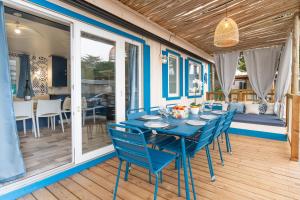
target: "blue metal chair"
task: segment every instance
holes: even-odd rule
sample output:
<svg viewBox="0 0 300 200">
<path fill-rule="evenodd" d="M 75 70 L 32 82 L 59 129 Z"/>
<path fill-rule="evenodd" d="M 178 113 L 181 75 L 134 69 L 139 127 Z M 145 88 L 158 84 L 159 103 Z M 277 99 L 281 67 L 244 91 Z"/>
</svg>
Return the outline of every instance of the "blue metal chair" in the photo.
<svg viewBox="0 0 300 200">
<path fill-rule="evenodd" d="M 177 139 L 173 136 L 163 135 L 162 134 L 156 135 L 158 134 L 153 135 L 151 130 L 147 130 L 149 131 L 144 131 L 145 137 L 148 144 L 152 144 L 152 146 L 153 148 L 160 147 L 169 143 Z M 139 108 L 137 109 L 128 110 L 127 113 L 127 119 L 136 119 L 143 116 L 144 115 L 148 114 L 145 110 L 144 112 L 144 108 Z M 155 107 L 150 108 L 150 114 L 158 114 L 159 107 L 157 106 Z M 152 108 L 152 112 L 151 110 Z"/>
<path fill-rule="evenodd" d="M 224 132 L 221 131 L 224 129 L 224 125 L 226 121 L 226 119 L 229 113 L 225 113 L 227 114 L 224 114 L 220 116 L 213 134 L 212 143 L 213 141 L 213 148 L 214 146 L 214 142 L 217 141 L 218 147 L 220 158 L 222 165 L 224 165 L 224 160 L 222 154 L 222 152 L 219 140 L 220 135 Z"/>
<path fill-rule="evenodd" d="M 126 164 L 125 176 L 124 178 L 126 182 L 128 179 L 129 164 L 132 164 L 148 169 L 150 173 L 155 175 L 156 179 L 155 183 L 154 200 L 158 199 L 157 198 L 159 174 L 161 174 L 162 170 L 166 167 L 173 161 L 176 159 L 176 155 L 160 151 L 154 149 L 148 148 L 143 132 L 137 128 L 128 126 L 116 124 L 110 124 L 108 127 L 109 133 L 113 144 L 116 151 L 116 154 L 119 159 L 119 164 L 116 182 L 113 198 L 115 200 L 116 198 L 121 169 L 123 160 Z"/>
<path fill-rule="evenodd" d="M 213 103 L 212 105 L 212 109 L 213 111 L 222 110 L 223 107 L 221 103 Z"/>
<path fill-rule="evenodd" d="M 213 181 L 215 181 L 215 177 L 213 167 L 212 161 L 210 153 L 209 146 L 211 143 L 214 135 L 213 134 L 216 127 L 217 121 L 218 123 L 219 118 L 217 118 L 207 122 L 201 129 L 199 133 L 193 138 L 195 139 L 186 139 L 186 150 L 190 175 L 194 197 L 194 199 L 196 199 L 196 195 L 194 186 L 194 182 L 192 172 L 190 161 L 190 158 L 194 157 L 196 153 L 205 148 L 206 152 L 211 179 Z M 179 168 L 178 175 L 179 177 L 180 175 L 180 171 L 181 165 L 180 167 L 181 159 L 181 146 L 180 139 L 177 139 L 177 140 L 163 147 L 165 150 L 176 153 L 178 162 L 177 161 L 178 170 Z M 180 194 L 180 190 L 178 193 Z"/>
<path fill-rule="evenodd" d="M 229 111 L 227 116 L 225 120 L 223 128 L 221 132 L 225 134 L 226 143 L 227 151 L 227 152 L 232 153 L 232 148 L 230 143 L 229 132 L 228 132 L 234 116 L 236 112 L 236 110 L 232 110 L 234 111 Z"/>
</svg>

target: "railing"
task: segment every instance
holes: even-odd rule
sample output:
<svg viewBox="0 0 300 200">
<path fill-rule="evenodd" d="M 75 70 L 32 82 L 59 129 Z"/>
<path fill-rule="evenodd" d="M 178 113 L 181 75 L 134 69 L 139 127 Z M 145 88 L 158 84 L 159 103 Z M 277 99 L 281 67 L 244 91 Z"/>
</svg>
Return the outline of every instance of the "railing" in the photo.
<svg viewBox="0 0 300 200">
<path fill-rule="evenodd" d="M 291 157 L 290 159 L 294 161 L 298 161 L 299 159 L 299 143 L 300 137 L 299 133 L 300 129 L 300 96 L 296 95 L 292 95 L 291 94 L 287 95 L 286 113 L 286 117 L 288 136 L 291 148 Z"/>
<path fill-rule="evenodd" d="M 258 97 L 257 96 L 253 90 L 232 90 L 229 96 L 229 100 L 232 101 L 236 101 L 240 102 L 247 101 L 258 101 Z M 224 101 L 225 99 L 224 95 L 222 91 L 217 91 L 215 92 L 207 92 L 206 94 L 206 98 L 207 100 Z M 272 90 L 267 96 L 268 102 L 274 103 L 274 93 Z"/>
</svg>

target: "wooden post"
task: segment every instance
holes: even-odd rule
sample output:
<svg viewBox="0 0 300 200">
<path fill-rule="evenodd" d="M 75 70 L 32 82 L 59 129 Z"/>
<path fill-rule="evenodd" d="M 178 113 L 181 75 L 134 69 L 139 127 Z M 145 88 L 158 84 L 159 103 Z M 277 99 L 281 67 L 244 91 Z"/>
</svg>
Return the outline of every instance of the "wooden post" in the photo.
<svg viewBox="0 0 300 200">
<path fill-rule="evenodd" d="M 292 39 L 292 74 L 291 89 L 291 93 L 294 94 L 298 94 L 299 90 L 298 84 L 299 72 L 299 25 L 300 27 L 299 20 L 299 13 L 296 13 L 294 19 L 294 25 Z"/>
<path fill-rule="evenodd" d="M 300 128 L 299 130 L 300 122 L 300 112 L 299 114 L 300 108 L 300 96 L 294 95 L 293 94 L 292 103 L 292 123 L 291 146 L 291 160 L 294 161 L 298 161 L 299 159 L 299 134 Z"/>
<path fill-rule="evenodd" d="M 296 161 L 300 160 L 299 159 L 299 131 L 300 122 L 299 118 L 300 118 L 299 114 L 300 106 L 300 96 L 296 95 L 299 93 L 299 79 L 299 28 L 300 24 L 299 23 L 299 13 L 296 13 L 294 19 L 294 23 L 292 41 L 292 73 L 291 90 L 292 96 L 293 94 L 292 101 L 292 119 L 291 132 L 291 160 Z"/>
</svg>

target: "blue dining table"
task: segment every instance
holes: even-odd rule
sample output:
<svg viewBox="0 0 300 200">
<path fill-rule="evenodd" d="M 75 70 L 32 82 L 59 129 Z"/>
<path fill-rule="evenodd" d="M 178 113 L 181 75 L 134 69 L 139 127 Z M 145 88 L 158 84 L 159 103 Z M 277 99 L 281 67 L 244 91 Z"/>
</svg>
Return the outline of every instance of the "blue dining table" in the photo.
<svg viewBox="0 0 300 200">
<path fill-rule="evenodd" d="M 165 117 L 155 121 L 161 121 L 165 122 L 169 124 L 171 128 L 149 128 L 144 125 L 145 123 L 146 122 L 140 119 L 132 119 L 125 121 L 121 122 L 121 124 L 125 124 L 126 125 L 141 128 L 139 129 L 150 130 L 148 129 L 154 130 L 158 133 L 161 134 L 177 136 L 180 138 L 181 142 L 182 157 L 183 163 L 184 176 L 186 195 L 186 200 L 190 200 L 189 185 L 188 177 L 186 153 L 185 139 L 188 137 L 194 136 L 203 126 L 196 126 L 190 125 L 185 122 L 188 120 L 195 119 L 199 119 L 199 115 L 190 115 L 189 118 L 183 119 L 176 119 L 172 117 Z"/>
</svg>

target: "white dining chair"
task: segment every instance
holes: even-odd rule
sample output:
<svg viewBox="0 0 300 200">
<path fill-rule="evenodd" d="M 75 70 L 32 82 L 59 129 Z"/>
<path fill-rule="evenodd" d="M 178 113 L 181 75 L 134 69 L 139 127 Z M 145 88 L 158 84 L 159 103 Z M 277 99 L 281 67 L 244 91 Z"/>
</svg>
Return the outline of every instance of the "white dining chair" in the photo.
<svg viewBox="0 0 300 200">
<path fill-rule="evenodd" d="M 16 121 L 23 121 L 23 125 L 24 135 L 26 135 L 26 121 L 27 119 L 31 119 L 32 121 L 32 132 L 33 132 L 35 137 L 37 137 L 36 126 L 34 117 L 33 106 L 33 102 L 31 101 L 16 101 L 12 104 L 14 105 L 14 109 Z"/>
<path fill-rule="evenodd" d="M 62 107 L 62 112 L 68 124 L 70 124 L 70 121 L 67 116 L 67 113 L 71 113 L 71 99 L 70 97 L 66 97 L 64 100 Z M 71 119 L 71 114 L 70 117 Z"/>
<path fill-rule="evenodd" d="M 38 137 L 40 137 L 39 122 L 39 118 L 43 118 L 46 117 L 51 120 L 51 126 L 54 131 L 55 129 L 55 117 L 59 115 L 61 127 L 62 128 L 62 132 L 64 132 L 64 128 L 62 114 L 61 105 L 61 101 L 60 99 L 58 100 L 39 100 L 37 101 L 36 118 L 37 131 Z M 49 120 L 48 121 L 49 123 Z"/>
</svg>

